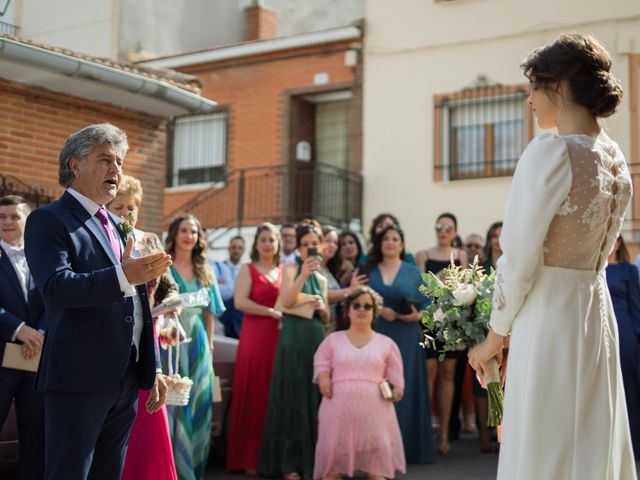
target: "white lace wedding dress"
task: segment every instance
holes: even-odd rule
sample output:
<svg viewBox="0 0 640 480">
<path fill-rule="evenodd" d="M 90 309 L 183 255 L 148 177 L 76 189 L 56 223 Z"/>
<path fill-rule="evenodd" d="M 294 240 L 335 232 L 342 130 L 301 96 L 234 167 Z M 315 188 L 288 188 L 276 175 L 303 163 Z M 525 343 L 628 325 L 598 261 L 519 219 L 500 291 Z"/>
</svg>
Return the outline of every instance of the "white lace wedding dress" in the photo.
<svg viewBox="0 0 640 480">
<path fill-rule="evenodd" d="M 504 254 L 498 262 L 491 326 L 498 334 L 512 333 L 508 361 L 504 418 L 498 477 L 503 480 L 636 480 L 618 352 L 617 328 L 605 276 L 606 261 L 620 230 L 631 196 L 632 186 L 625 160 L 617 144 L 602 133 L 596 140 L 582 135 L 561 136 L 546 134 L 533 140 L 523 154 L 516 169 L 500 241 Z"/>
</svg>

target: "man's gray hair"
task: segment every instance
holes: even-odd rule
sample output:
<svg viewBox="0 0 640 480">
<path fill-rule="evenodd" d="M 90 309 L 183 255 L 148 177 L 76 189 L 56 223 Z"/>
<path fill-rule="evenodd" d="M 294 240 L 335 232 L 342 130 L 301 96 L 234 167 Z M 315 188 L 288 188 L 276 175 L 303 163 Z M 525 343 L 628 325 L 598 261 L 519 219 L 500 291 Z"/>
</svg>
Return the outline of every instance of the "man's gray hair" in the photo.
<svg viewBox="0 0 640 480">
<path fill-rule="evenodd" d="M 126 133 L 114 125 L 107 123 L 91 125 L 80 130 L 68 137 L 59 155 L 59 184 L 66 188 L 71 184 L 74 178 L 72 171 L 69 164 L 72 159 L 82 160 L 97 146 L 108 144 L 114 146 L 118 151 L 119 157 L 124 158 L 129 148 Z"/>
</svg>

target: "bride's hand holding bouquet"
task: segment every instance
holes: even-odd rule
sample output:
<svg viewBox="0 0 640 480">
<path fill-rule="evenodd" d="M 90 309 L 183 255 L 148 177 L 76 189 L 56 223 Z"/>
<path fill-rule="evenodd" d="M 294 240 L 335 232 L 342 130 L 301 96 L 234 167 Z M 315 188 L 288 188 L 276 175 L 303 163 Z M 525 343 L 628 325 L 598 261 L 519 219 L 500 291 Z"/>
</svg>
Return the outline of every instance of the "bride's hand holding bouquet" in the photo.
<svg viewBox="0 0 640 480">
<path fill-rule="evenodd" d="M 477 373 L 481 380 L 483 380 L 488 377 L 490 378 L 495 375 L 495 365 L 502 368 L 503 360 L 504 337 L 496 333 L 489 329 L 487 336 L 484 341 L 470 350 L 468 356 L 468 362 Z M 485 381 L 481 381 L 484 387 Z M 495 364 L 491 361 L 495 359 Z M 501 377 L 501 384 L 503 382 Z"/>
<path fill-rule="evenodd" d="M 489 323 L 491 312 L 491 301 L 494 289 L 495 277 L 493 270 L 487 275 L 475 257 L 473 264 L 467 268 L 456 267 L 453 263 L 437 276 L 430 272 L 423 275 L 424 285 L 420 285 L 420 291 L 432 301 L 424 312 L 422 321 L 432 336 L 426 336 L 426 342 L 436 346 L 436 340 L 440 346 L 440 360 L 444 359 L 445 352 L 472 348 L 469 362 L 479 375 L 481 383 L 486 384 L 489 401 L 489 427 L 501 424 L 503 396 L 502 383 L 499 366 L 502 362 L 503 337 L 490 330 Z"/>
</svg>

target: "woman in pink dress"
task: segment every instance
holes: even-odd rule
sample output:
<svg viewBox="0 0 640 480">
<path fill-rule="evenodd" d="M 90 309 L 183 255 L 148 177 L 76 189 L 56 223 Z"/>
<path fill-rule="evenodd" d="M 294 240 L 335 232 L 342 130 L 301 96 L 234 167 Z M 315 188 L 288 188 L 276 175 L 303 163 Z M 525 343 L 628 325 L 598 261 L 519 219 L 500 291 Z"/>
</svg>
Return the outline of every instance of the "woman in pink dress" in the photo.
<svg viewBox="0 0 640 480">
<path fill-rule="evenodd" d="M 373 331 L 372 324 L 382 306 L 382 298 L 368 286 L 357 288 L 345 298 L 345 307 L 350 323 L 348 330 L 333 332 L 321 343 L 314 357 L 314 379 L 319 385 L 323 397 L 318 414 L 319 430 L 315 455 L 314 478 L 337 479 L 344 475 L 351 477 L 357 472 L 366 472 L 371 479 L 394 478 L 396 472 L 405 473 L 405 458 L 402 438 L 393 403 L 401 400 L 404 390 L 403 364 L 400 352 L 396 344 L 388 337 Z M 380 385 L 385 379 L 392 389 L 390 400 L 383 398 Z"/>
<path fill-rule="evenodd" d="M 283 315 L 273 308 L 279 295 L 283 269 L 279 266 L 281 246 L 280 232 L 270 222 L 258 226 L 251 252 L 251 263 L 243 266 L 238 275 L 235 286 L 234 301 L 236 307 L 245 313 L 240 336 L 235 368 L 226 469 L 230 471 L 243 470 L 249 474 L 255 474 L 261 448 L 271 375 L 279 337 L 279 324 Z"/>
</svg>

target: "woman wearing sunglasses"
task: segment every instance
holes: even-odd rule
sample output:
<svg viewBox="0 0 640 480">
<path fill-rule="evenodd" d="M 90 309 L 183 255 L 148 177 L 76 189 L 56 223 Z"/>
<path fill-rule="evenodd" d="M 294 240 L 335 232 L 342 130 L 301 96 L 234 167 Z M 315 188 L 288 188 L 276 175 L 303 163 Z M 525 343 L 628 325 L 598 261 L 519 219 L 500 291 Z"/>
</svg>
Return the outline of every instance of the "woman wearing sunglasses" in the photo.
<svg viewBox="0 0 640 480">
<path fill-rule="evenodd" d="M 348 329 L 330 334 L 320 345 L 314 356 L 314 381 L 318 383 L 323 396 L 318 415 L 319 424 L 315 458 L 314 478 L 336 479 L 346 476 L 353 477 L 355 471 L 365 472 L 374 479 L 394 478 L 396 472 L 405 473 L 405 460 L 402 439 L 393 404 L 402 398 L 404 390 L 403 364 L 398 346 L 389 337 L 373 332 L 372 323 L 382 307 L 382 298 L 369 287 L 362 286 L 353 290 L 344 300 L 345 308 L 350 324 Z M 391 386 L 391 398 L 384 399 L 379 386 L 384 380 Z"/>
<path fill-rule="evenodd" d="M 456 380 L 460 380 L 460 389 L 463 378 L 456 374 L 456 368 L 461 357 L 466 362 L 466 352 L 446 352 L 444 361 L 440 362 L 438 360 L 440 346 L 436 345 L 436 349 L 430 348 L 426 349 L 430 401 L 434 403 L 433 392 L 437 389 L 436 409 L 439 421 L 438 443 L 437 448 L 439 453 L 443 455 L 447 454 L 450 448 L 449 439 L 449 425 L 453 407 L 454 393 L 456 389 Z M 457 235 L 457 218 L 452 213 L 443 213 L 436 220 L 435 229 L 438 245 L 421 251 L 416 254 L 417 265 L 425 272 L 431 272 L 437 274 L 452 263 L 458 266 L 467 267 L 468 263 L 466 251 L 452 247 L 452 243 Z"/>
</svg>

